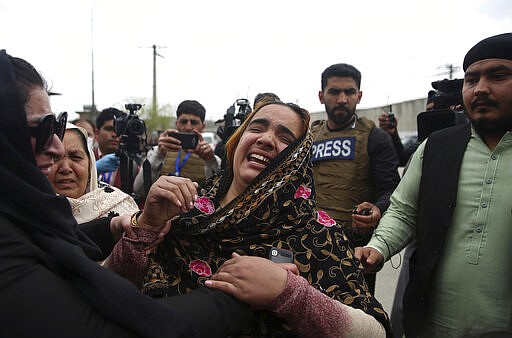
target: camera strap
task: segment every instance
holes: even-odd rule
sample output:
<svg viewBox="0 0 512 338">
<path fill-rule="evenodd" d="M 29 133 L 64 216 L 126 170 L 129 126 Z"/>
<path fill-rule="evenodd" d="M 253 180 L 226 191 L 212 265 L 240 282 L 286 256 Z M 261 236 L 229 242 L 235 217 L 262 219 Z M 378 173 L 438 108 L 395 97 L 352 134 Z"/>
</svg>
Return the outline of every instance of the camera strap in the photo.
<svg viewBox="0 0 512 338">
<path fill-rule="evenodd" d="M 187 153 L 183 159 L 183 160 L 180 161 L 181 155 L 181 149 L 179 149 L 177 155 L 175 165 L 175 169 L 174 176 L 179 176 L 182 168 L 184 167 L 188 159 L 191 155 L 191 153 Z"/>
<path fill-rule="evenodd" d="M 152 182 L 151 164 L 147 158 L 146 158 L 143 163 L 142 167 L 143 171 L 144 193 L 144 196 L 148 196 L 147 195 L 150 189 Z"/>
</svg>

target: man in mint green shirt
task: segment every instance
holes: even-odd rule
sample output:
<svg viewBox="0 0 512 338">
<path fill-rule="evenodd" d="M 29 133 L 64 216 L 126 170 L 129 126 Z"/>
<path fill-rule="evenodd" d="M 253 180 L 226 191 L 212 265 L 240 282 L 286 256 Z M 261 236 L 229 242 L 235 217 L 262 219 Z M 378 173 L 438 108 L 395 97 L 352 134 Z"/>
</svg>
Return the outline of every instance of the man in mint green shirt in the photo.
<svg viewBox="0 0 512 338">
<path fill-rule="evenodd" d="M 391 197 L 391 204 L 367 246 L 356 249 L 356 255 L 368 271 L 375 270 L 386 260 L 400 251 L 415 237 L 419 245 L 411 260 L 410 280 L 404 299 L 404 324 L 406 337 L 474 337 L 493 332 L 512 332 L 512 221 L 512 33 L 505 33 L 482 40 L 467 53 L 463 66 L 465 73 L 462 94 L 470 125 L 453 127 L 433 133 L 416 151 L 404 177 Z"/>
</svg>

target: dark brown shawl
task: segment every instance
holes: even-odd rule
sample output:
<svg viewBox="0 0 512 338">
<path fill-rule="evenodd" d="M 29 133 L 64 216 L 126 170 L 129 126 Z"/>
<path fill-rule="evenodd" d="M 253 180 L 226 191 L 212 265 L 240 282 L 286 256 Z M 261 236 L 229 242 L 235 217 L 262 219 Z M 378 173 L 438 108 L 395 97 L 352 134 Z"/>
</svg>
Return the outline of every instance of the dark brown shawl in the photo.
<svg viewBox="0 0 512 338">
<path fill-rule="evenodd" d="M 223 208 L 219 207 L 219 202 L 231 183 L 232 177 L 224 173 L 210 178 L 200 188 L 200 197 L 195 209 L 174 219 L 171 231 L 160 245 L 151 260 L 151 265 L 145 280 L 143 291 L 155 297 L 162 297 L 185 293 L 203 283 L 229 258 L 235 250 L 238 254 L 268 257 L 271 247 L 285 248 L 294 251 L 294 261 L 303 277 L 312 285 L 329 296 L 373 316 L 389 329 L 388 318 L 381 305 L 368 291 L 361 268 L 353 259 L 353 252 L 341 227 L 324 212 L 316 209 L 313 178 L 310 160 L 311 135 L 309 132 L 278 155 L 244 192 Z M 291 335 L 284 322 L 267 312 L 258 315 L 258 322 L 244 333 L 253 336 Z"/>
</svg>

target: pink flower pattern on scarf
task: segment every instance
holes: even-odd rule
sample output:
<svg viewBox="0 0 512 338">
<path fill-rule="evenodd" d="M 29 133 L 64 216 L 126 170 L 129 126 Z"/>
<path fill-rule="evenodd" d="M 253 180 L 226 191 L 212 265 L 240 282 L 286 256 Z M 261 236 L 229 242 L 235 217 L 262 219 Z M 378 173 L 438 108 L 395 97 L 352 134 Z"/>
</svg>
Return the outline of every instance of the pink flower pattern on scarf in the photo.
<svg viewBox="0 0 512 338">
<path fill-rule="evenodd" d="M 207 262 L 206 262 L 202 260 L 194 260 L 189 263 L 189 268 L 197 274 L 201 276 L 205 276 L 206 277 L 211 276 L 212 272 L 210 267 Z"/>
<path fill-rule="evenodd" d="M 215 210 L 214 204 L 213 203 L 209 198 L 205 197 L 199 197 L 194 204 L 194 206 L 202 212 L 206 214 L 212 214 Z"/>
<path fill-rule="evenodd" d="M 335 225 L 336 224 L 335 220 L 330 217 L 325 211 L 319 210 L 317 212 L 317 220 L 322 224 L 327 227 L 331 227 Z"/>
<path fill-rule="evenodd" d="M 311 189 L 308 187 L 302 184 L 301 184 L 296 191 L 294 195 L 295 200 L 296 199 L 300 198 L 307 199 L 310 197 L 311 193 Z"/>
</svg>

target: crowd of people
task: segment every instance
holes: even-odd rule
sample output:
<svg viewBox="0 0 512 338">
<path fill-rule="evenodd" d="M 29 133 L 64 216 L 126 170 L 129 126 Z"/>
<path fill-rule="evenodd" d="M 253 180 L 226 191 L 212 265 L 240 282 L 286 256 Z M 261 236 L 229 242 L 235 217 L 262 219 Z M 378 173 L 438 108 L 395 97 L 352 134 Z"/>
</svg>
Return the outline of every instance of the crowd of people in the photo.
<svg viewBox="0 0 512 338">
<path fill-rule="evenodd" d="M 0 162 L 0 304 L 0 336 L 13 337 L 51 336 L 56 337 L 290 337 L 512 337 L 511 261 L 507 253 L 512 221 L 509 202 L 512 155 L 512 32 L 484 38 L 468 51 L 462 64 L 465 73 L 460 92 L 465 119 L 453 126 L 430 132 L 427 138 L 405 150 L 398 137 L 397 123 L 384 114 L 375 122 L 357 115 L 357 106 L 362 99 L 362 74 L 353 64 L 332 64 L 322 72 L 318 96 L 328 118 L 312 122 L 308 111 L 271 93 L 259 93 L 238 127 L 232 128 L 219 154 L 204 139 L 206 108 L 196 100 L 184 100 L 176 109 L 176 125 L 161 132 L 157 143 L 139 163 L 131 163 L 129 192 L 119 157 L 120 135 L 116 134 L 115 121 L 126 113 L 111 106 L 101 111 L 95 123 L 81 118 L 69 123 L 65 112 L 56 117 L 52 110 L 45 80 L 29 62 L 0 50 L 0 146 L 3 153 Z M 408 256 L 390 317 L 375 295 L 375 277 L 382 264 L 408 245 Z M 186 147 L 182 134 L 192 137 L 196 143 Z M 407 165 L 401 178 L 397 167 Z"/>
</svg>

